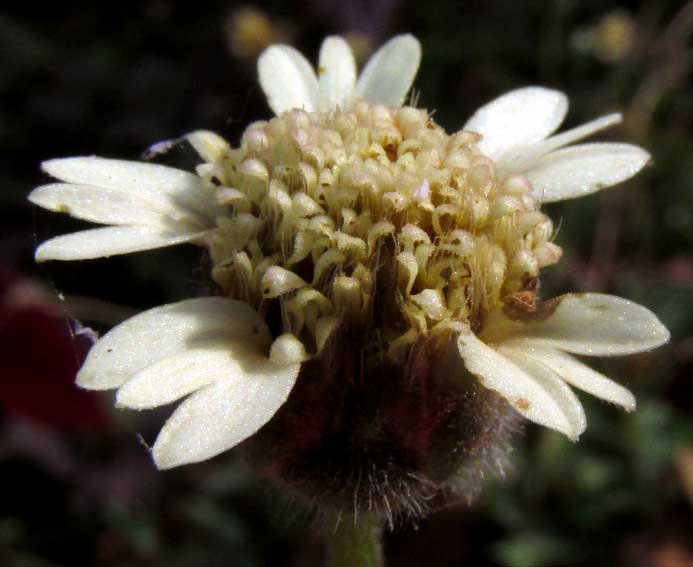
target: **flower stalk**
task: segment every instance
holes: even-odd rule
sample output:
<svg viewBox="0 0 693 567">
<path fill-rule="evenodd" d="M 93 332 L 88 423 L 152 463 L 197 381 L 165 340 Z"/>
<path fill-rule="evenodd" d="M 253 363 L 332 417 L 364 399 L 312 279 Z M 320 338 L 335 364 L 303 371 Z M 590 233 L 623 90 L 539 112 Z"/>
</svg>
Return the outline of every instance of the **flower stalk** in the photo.
<svg viewBox="0 0 693 567">
<path fill-rule="evenodd" d="M 375 514 L 367 514 L 354 518 L 342 519 L 330 536 L 328 543 L 328 567 L 384 567 L 385 563 L 382 544 L 383 528 L 382 522 Z"/>
</svg>

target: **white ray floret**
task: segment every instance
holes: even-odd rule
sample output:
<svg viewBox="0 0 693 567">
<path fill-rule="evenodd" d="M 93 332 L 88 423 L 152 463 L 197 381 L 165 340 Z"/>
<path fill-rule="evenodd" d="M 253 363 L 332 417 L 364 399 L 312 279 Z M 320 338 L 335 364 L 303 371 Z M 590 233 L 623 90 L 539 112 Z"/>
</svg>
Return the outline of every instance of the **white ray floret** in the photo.
<svg viewBox="0 0 693 567">
<path fill-rule="evenodd" d="M 155 249 L 190 242 L 199 241 L 207 235 L 206 231 L 187 231 L 182 228 L 171 230 L 164 230 L 146 226 L 116 226 L 110 227 L 86 230 L 52 238 L 38 247 L 35 253 L 35 259 L 39 262 L 50 260 L 85 260 Z"/>
<path fill-rule="evenodd" d="M 526 87 L 506 93 L 479 109 L 465 125 L 464 129 L 474 131 L 482 135 L 479 147 L 494 160 L 500 175 L 524 174 L 533 185 L 535 198 L 548 202 L 580 197 L 617 184 L 633 176 L 650 161 L 650 155 L 640 147 L 621 143 L 598 143 L 564 147 L 620 122 L 621 114 L 610 114 L 562 133 L 549 137 L 562 123 L 568 108 L 568 98 L 561 92 L 541 87 Z"/>
<path fill-rule="evenodd" d="M 109 389 L 119 387 L 136 374 L 158 361 L 195 347 L 200 341 L 227 340 L 231 342 L 238 340 L 255 342 L 265 349 L 269 348 L 270 336 L 265 324 L 248 304 L 230 299 L 210 297 L 188 300 L 151 309 L 127 320 L 110 331 L 91 349 L 77 377 L 78 385 L 91 389 Z"/>
<path fill-rule="evenodd" d="M 486 387 L 498 392 L 521 414 L 532 421 L 559 431 L 575 441 L 585 427 L 584 413 L 577 398 L 569 391 L 568 384 L 629 410 L 635 408 L 635 399 L 628 390 L 580 362 L 567 353 L 604 356 L 629 354 L 650 350 L 667 342 L 670 334 L 655 315 L 645 308 L 621 298 L 600 294 L 569 294 L 556 299 L 551 312 L 541 318 L 518 321 L 509 318 L 500 311 L 493 313 L 480 338 L 469 331 L 460 333 L 457 346 L 467 368 Z"/>
<path fill-rule="evenodd" d="M 173 402 L 227 375 L 234 376 L 240 373 L 235 357 L 241 349 L 254 349 L 254 344 L 242 340 L 230 341 L 218 340 L 206 340 L 179 352 L 156 361 L 130 377 L 117 391 L 116 406 L 140 410 L 153 408 Z"/>
<path fill-rule="evenodd" d="M 356 67 L 352 51 L 344 39 L 336 36 L 326 38 L 321 48 L 317 75 L 308 61 L 295 49 L 286 45 L 275 45 L 268 48 L 260 57 L 258 63 L 259 80 L 271 108 L 278 115 L 294 108 L 300 108 L 307 111 L 328 111 L 338 107 L 347 108 L 355 98 L 392 106 L 401 106 L 412 84 L 421 60 L 421 49 L 418 40 L 410 35 L 406 34 L 394 37 L 379 49 L 367 63 L 357 81 Z"/>
<path fill-rule="evenodd" d="M 189 172 L 154 164 L 90 157 L 78 157 L 46 161 L 42 165 L 44 171 L 62 181 L 38 187 L 29 196 L 30 201 L 46 209 L 67 213 L 74 217 L 101 224 L 116 225 L 108 228 L 93 229 L 57 237 L 45 242 L 36 251 L 36 260 L 82 260 L 153 249 L 182 243 L 202 240 L 213 225 L 217 207 L 212 186 L 201 178 Z"/>
<path fill-rule="evenodd" d="M 207 218 L 214 215 L 216 210 L 214 203 L 214 188 L 196 175 L 187 171 L 157 164 L 103 158 L 90 156 L 49 160 L 42 163 L 42 169 L 50 175 L 68 184 L 82 184 L 119 191 L 129 195 L 136 195 L 156 203 L 160 210 L 170 213 L 174 218 L 178 215 L 187 217 L 194 213 Z"/>
<path fill-rule="evenodd" d="M 553 348 L 524 344 L 514 345 L 511 341 L 503 346 L 505 352 L 514 351 L 516 356 L 523 356 L 529 359 L 534 359 L 552 370 L 570 385 L 611 403 L 618 405 L 629 411 L 634 410 L 636 405 L 635 398 L 631 392 L 616 382 L 597 372 L 567 353 Z"/>
<path fill-rule="evenodd" d="M 410 35 L 401 35 L 394 38 L 381 47 L 368 61 L 361 74 L 355 89 L 355 94 L 357 98 L 390 106 L 401 106 L 407 93 L 410 89 L 420 64 L 421 56 L 420 44 L 417 39 Z"/>
<path fill-rule="evenodd" d="M 650 159 L 649 154 L 637 146 L 620 143 L 591 143 L 566 147 L 552 152 L 535 160 L 524 173 L 532 184 L 535 196 L 545 202 L 557 201 L 584 196 L 617 184 L 635 175 Z"/>
<path fill-rule="evenodd" d="M 499 97 L 477 110 L 464 126 L 464 129 L 476 132 L 483 136 L 478 145 L 482 152 L 496 161 L 502 159 L 504 155 L 513 149 L 542 141 L 555 131 L 563 121 L 568 109 L 568 100 L 566 95 L 561 92 L 541 87 L 527 87 L 511 91 Z"/>
<path fill-rule="evenodd" d="M 517 365 L 513 360 L 487 345 L 470 332 L 460 334 L 458 341 L 458 349 L 467 369 L 478 378 L 483 386 L 495 391 L 508 400 L 513 407 L 526 418 L 539 424 L 560 431 L 572 439 L 576 439 L 584 428 L 584 420 L 579 403 L 562 381 L 549 372 L 537 373 L 533 367 L 531 373 Z"/>
<path fill-rule="evenodd" d="M 141 410 L 161 406 L 191 394 L 176 410 L 164 426 L 153 448 L 153 455 L 158 468 L 166 468 L 207 459 L 232 447 L 254 433 L 270 419 L 287 398 L 300 369 L 300 362 L 270 356 L 270 335 L 263 321 L 246 303 L 222 298 L 201 298 L 159 307 L 135 316 L 110 331 L 93 347 L 78 376 L 78 384 L 89 389 L 119 388 L 116 396 L 117 406 Z"/>
<path fill-rule="evenodd" d="M 36 188 L 29 196 L 30 202 L 52 211 L 69 213 L 73 217 L 99 224 L 148 226 L 158 228 L 166 228 L 170 223 L 167 219 L 168 210 L 155 201 L 149 200 L 140 194 L 128 192 L 118 189 L 81 184 L 53 183 Z"/>
<path fill-rule="evenodd" d="M 654 314 L 643 306 L 619 297 L 595 293 L 567 294 L 550 301 L 557 303 L 553 312 L 542 320 L 514 321 L 497 312 L 491 317 L 481 336 L 493 341 L 522 343 L 557 348 L 571 353 L 592 356 L 614 356 L 631 354 L 653 349 L 668 341 L 669 333 Z"/>
<path fill-rule="evenodd" d="M 244 347 L 230 352 L 225 364 L 219 366 L 217 379 L 182 402 L 163 427 L 152 449 L 153 457 L 158 467 L 164 469 L 208 459 L 233 447 L 260 429 L 284 403 L 294 385 L 300 369 L 300 362 L 289 365 L 275 363 L 259 351 Z"/>
<path fill-rule="evenodd" d="M 261 56 L 258 64 L 260 84 L 267 97 L 269 106 L 277 115 L 293 108 L 301 108 L 309 112 L 316 110 L 318 106 L 319 90 L 317 78 L 314 71 L 306 59 L 295 49 L 286 45 L 275 45 L 268 48 Z"/>
<path fill-rule="evenodd" d="M 325 39 L 320 50 L 318 69 L 319 78 L 320 110 L 327 111 L 340 107 L 344 107 L 349 104 L 356 80 L 357 74 L 356 63 L 351 49 L 346 41 L 342 37 L 333 36 Z"/>
</svg>

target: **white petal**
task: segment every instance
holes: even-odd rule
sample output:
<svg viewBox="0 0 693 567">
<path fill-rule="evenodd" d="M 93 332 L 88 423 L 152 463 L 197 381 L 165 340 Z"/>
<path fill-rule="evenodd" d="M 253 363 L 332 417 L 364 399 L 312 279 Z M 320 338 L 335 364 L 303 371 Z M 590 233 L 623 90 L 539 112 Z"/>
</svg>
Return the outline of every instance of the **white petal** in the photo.
<svg viewBox="0 0 693 567">
<path fill-rule="evenodd" d="M 254 433 L 267 423 L 286 400 L 300 371 L 300 363 L 291 365 L 279 365 L 249 348 L 234 354 L 238 372 L 228 376 L 195 393 L 179 406 L 163 427 L 153 447 L 153 457 L 158 468 L 164 469 L 208 459 L 236 445 Z"/>
<path fill-rule="evenodd" d="M 56 237 L 45 242 L 38 247 L 35 253 L 35 258 L 38 263 L 49 260 L 82 260 L 91 259 L 160 248 L 202 239 L 207 235 L 206 231 L 198 232 L 165 230 L 143 226 L 118 226 L 86 230 Z"/>
<path fill-rule="evenodd" d="M 150 365 L 136 374 L 119 388 L 116 397 L 116 406 L 141 410 L 153 408 L 173 402 L 209 384 L 218 380 L 241 375 L 243 371 L 239 364 L 243 357 L 240 353 L 243 349 L 257 350 L 257 346 L 245 341 L 214 340 L 203 342 L 191 348 L 162 359 Z"/>
<path fill-rule="evenodd" d="M 480 108 L 465 125 L 464 129 L 479 133 L 484 137 L 478 144 L 480 151 L 497 161 L 508 150 L 543 140 L 556 130 L 563 120 L 568 108 L 568 99 L 562 92 L 541 87 L 526 87 L 506 93 Z"/>
<path fill-rule="evenodd" d="M 523 416 L 538 424 L 560 431 L 573 439 L 578 434 L 575 417 L 571 412 L 566 410 L 565 391 L 556 384 L 556 380 L 546 377 L 545 373 L 536 373 L 541 376 L 539 380 L 481 341 L 471 331 L 462 331 L 458 338 L 458 349 L 467 369 L 478 378 L 483 386 L 497 392 L 504 398 Z"/>
<path fill-rule="evenodd" d="M 264 51 L 258 61 L 258 69 L 260 84 L 268 100 L 268 104 L 277 115 L 294 108 L 301 108 L 309 112 L 317 110 L 318 92 L 318 82 L 310 63 L 295 49 L 287 45 L 273 45 Z"/>
<path fill-rule="evenodd" d="M 611 113 L 574 128 L 548 138 L 542 141 L 514 148 L 505 153 L 500 160 L 496 162 L 497 172 L 501 176 L 513 173 L 520 173 L 530 169 L 535 161 L 553 151 L 605 129 L 620 123 L 622 119 L 621 113 Z"/>
<path fill-rule="evenodd" d="M 564 148 L 551 153 L 536 161 L 529 170 L 524 173 L 533 185 L 535 198 L 547 202 L 551 202 L 583 196 L 617 184 L 633 176 L 649 162 L 651 156 L 640 147 L 628 144 L 616 143 L 591 143 Z"/>
<path fill-rule="evenodd" d="M 544 154 L 572 143 L 590 136 L 593 134 L 622 122 L 622 115 L 619 113 L 612 113 L 598 118 L 586 123 L 566 131 L 553 136 L 538 144 Z"/>
<path fill-rule="evenodd" d="M 356 79 L 356 65 L 352 51 L 347 42 L 341 37 L 333 36 L 325 39 L 321 46 L 318 69 L 321 105 L 321 110 L 326 111 L 332 110 L 338 107 L 344 108 L 349 102 L 352 96 Z"/>
<path fill-rule="evenodd" d="M 558 350 L 524 343 L 514 347 L 522 349 L 524 355 L 540 362 L 555 372 L 564 380 L 573 386 L 604 400 L 621 406 L 628 411 L 634 410 L 636 405 L 635 397 L 629 390 L 605 376 L 584 364 L 569 354 Z M 513 347 L 513 342 L 505 343 L 508 347 Z"/>
<path fill-rule="evenodd" d="M 166 223 L 166 211 L 162 211 L 155 202 L 149 201 L 137 195 L 128 193 L 118 190 L 87 185 L 81 185 L 57 183 L 43 186 L 34 189 L 28 198 L 34 204 L 53 211 L 66 213 L 74 217 L 98 223 L 120 225 L 146 225 L 162 228 Z"/>
<path fill-rule="evenodd" d="M 270 336 L 265 324 L 248 304 L 230 299 L 212 297 L 188 300 L 163 306 L 147 311 L 129 319 L 108 332 L 90 351 L 77 377 L 77 382 L 81 387 L 98 390 L 119 387 L 136 374 L 158 361 L 188 350 L 202 343 L 216 339 L 245 340 L 265 349 L 269 348 Z"/>
<path fill-rule="evenodd" d="M 539 383 L 560 407 L 570 427 L 567 431 L 560 430 L 573 440 L 577 440 L 586 428 L 586 418 L 584 410 L 579 400 L 571 389 L 552 368 L 535 359 L 525 356 L 524 348 L 515 349 L 509 346 L 504 345 L 498 348 L 499 352 L 507 357 L 516 365 L 523 370 Z"/>
<path fill-rule="evenodd" d="M 372 102 L 379 103 L 390 106 L 401 106 L 407 93 L 411 87 L 417 72 L 421 59 L 421 47 L 419 41 L 411 34 L 397 35 L 385 44 L 369 59 L 358 80 L 355 93 L 356 97 Z"/>
<path fill-rule="evenodd" d="M 156 203 L 161 210 L 169 212 L 174 217 L 187 216 L 191 211 L 212 220 L 216 210 L 213 187 L 193 173 L 157 164 L 92 157 L 74 157 L 47 161 L 42 163 L 42 169 L 54 177 L 71 184 L 96 186 L 123 192 L 129 195 L 136 195 Z"/>
<path fill-rule="evenodd" d="M 492 314 L 482 335 L 492 342 L 521 341 L 530 344 L 551 347 L 582 355 L 599 356 L 623 355 L 650 350 L 668 342 L 670 334 L 653 313 L 646 308 L 625 299 L 608 294 L 565 294 L 551 301 L 556 303 L 555 310 L 542 320 L 511 321 L 499 313 Z"/>
</svg>

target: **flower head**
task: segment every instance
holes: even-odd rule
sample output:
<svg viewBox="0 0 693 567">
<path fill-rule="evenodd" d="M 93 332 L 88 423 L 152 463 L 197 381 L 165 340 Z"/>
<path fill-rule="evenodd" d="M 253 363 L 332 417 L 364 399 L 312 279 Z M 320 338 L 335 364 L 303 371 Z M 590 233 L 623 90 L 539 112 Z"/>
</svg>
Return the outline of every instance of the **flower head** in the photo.
<svg viewBox="0 0 693 567">
<path fill-rule="evenodd" d="M 186 137 L 203 159 L 195 174 L 157 165 L 92 158 L 74 158 L 44 162 L 44 170 L 63 182 L 37 188 L 29 198 L 38 205 L 111 226 L 51 239 L 37 249 L 37 259 L 83 259 L 191 242 L 207 248 L 219 297 L 194 299 L 148 311 L 116 327 L 93 348 L 78 377 L 78 384 L 91 389 L 118 388 L 117 405 L 143 410 L 187 397 L 164 426 L 152 450 L 156 464 L 165 468 L 207 459 L 255 435 L 246 445 L 249 456 L 260 467 L 302 491 L 321 494 L 337 504 L 365 502 L 391 516 L 398 511 L 419 516 L 442 489 L 456 488 L 460 479 L 501 460 L 517 414 L 576 439 L 585 428 L 585 414 L 570 385 L 630 410 L 636 405 L 630 392 L 571 356 L 611 356 L 648 350 L 668 341 L 668 332 L 649 310 L 623 299 L 599 294 L 571 294 L 543 301 L 539 294 L 539 270 L 557 262 L 563 251 L 552 241 L 553 223 L 540 209 L 541 203 L 581 196 L 628 179 L 646 164 L 650 156 L 638 146 L 610 143 L 570 144 L 620 120 L 620 115 L 609 115 L 554 136 L 568 109 L 563 93 L 531 86 L 501 96 L 476 112 L 461 131 L 448 135 L 425 110 L 401 105 L 419 65 L 420 46 L 412 36 L 397 36 L 372 56 L 357 82 L 352 53 L 342 38 L 328 38 L 321 49 L 318 73 L 290 46 L 272 46 L 259 59 L 260 82 L 277 117 L 249 125 L 236 148 L 214 133 L 199 130 Z"/>
</svg>

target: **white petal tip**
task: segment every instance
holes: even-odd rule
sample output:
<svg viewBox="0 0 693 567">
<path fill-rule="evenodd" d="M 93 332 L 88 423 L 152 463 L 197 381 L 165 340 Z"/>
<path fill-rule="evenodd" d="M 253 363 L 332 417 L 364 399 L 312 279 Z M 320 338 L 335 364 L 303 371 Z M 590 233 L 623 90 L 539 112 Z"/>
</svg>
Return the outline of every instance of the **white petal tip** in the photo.
<svg viewBox="0 0 693 567">
<path fill-rule="evenodd" d="M 70 261 L 86 259 L 78 257 L 70 252 L 70 251 L 60 244 L 60 237 L 55 237 L 41 244 L 35 251 L 34 258 L 37 263 L 41 263 L 49 261 Z"/>
<path fill-rule="evenodd" d="M 302 108 L 309 112 L 314 110 L 318 92 L 318 81 L 312 68 L 306 59 L 297 50 L 287 45 L 279 44 L 268 47 L 260 56 L 258 60 L 258 72 L 260 84 L 267 98 L 269 106 L 277 115 L 294 108 Z"/>
<path fill-rule="evenodd" d="M 400 106 L 405 98 L 412 85 L 421 61 L 421 44 L 412 34 L 401 34 L 393 38 L 385 44 L 369 59 L 358 80 L 355 93 L 358 98 L 390 106 Z"/>
<path fill-rule="evenodd" d="M 410 49 L 412 54 L 417 55 L 420 60 L 421 54 L 421 43 L 414 35 L 409 33 L 404 34 L 400 34 L 394 37 L 392 40 L 397 42 L 401 45 L 406 45 L 408 49 Z"/>
<path fill-rule="evenodd" d="M 39 206 L 43 208 L 51 208 L 52 202 L 48 201 L 45 190 L 41 187 L 37 187 L 28 195 L 27 199 L 33 204 Z"/>
<path fill-rule="evenodd" d="M 139 396 L 137 391 L 133 391 L 133 388 L 128 387 L 129 382 L 117 390 L 114 404 L 117 409 L 129 409 L 138 410 L 151 409 L 152 407 L 156 407 L 157 404 L 143 404 L 140 396 Z"/>
<path fill-rule="evenodd" d="M 179 462 L 168 453 L 165 447 L 162 448 L 158 442 L 150 449 L 150 451 L 153 461 L 157 469 L 162 470 L 167 470 L 187 463 L 183 462 Z"/>
<path fill-rule="evenodd" d="M 41 170 L 45 173 L 54 177 L 59 177 L 59 172 L 62 166 L 70 162 L 73 158 L 56 158 L 49 160 L 43 161 L 41 164 Z"/>
<path fill-rule="evenodd" d="M 668 329 L 657 319 L 653 324 L 653 333 L 652 344 L 651 349 L 655 349 L 668 343 L 671 339 L 671 335 Z"/>
<path fill-rule="evenodd" d="M 41 245 L 35 250 L 34 258 L 35 262 L 40 263 L 51 260 L 52 259 L 49 253 L 48 253 L 43 245 Z"/>
<path fill-rule="evenodd" d="M 638 167 L 636 173 L 645 166 L 653 164 L 653 160 L 651 154 L 647 151 L 639 146 L 627 144 L 622 144 L 628 147 L 631 152 L 634 168 Z"/>
<path fill-rule="evenodd" d="M 484 154 L 498 161 L 506 152 L 514 147 L 540 142 L 556 130 L 563 120 L 567 112 L 568 106 L 567 96 L 559 91 L 538 86 L 529 86 L 508 92 L 481 107 L 465 124 L 464 129 L 476 132 L 483 136 L 478 145 Z"/>
<path fill-rule="evenodd" d="M 615 112 L 607 115 L 603 118 L 605 122 L 605 127 L 610 127 L 610 126 L 622 123 L 623 119 L 623 114 L 619 112 Z"/>
<path fill-rule="evenodd" d="M 534 188 L 535 196 L 545 202 L 552 202 L 580 197 L 617 185 L 633 177 L 651 162 L 651 154 L 638 146 L 621 143 L 588 143 L 564 148 L 550 153 L 537 161 L 526 174 Z"/>
<path fill-rule="evenodd" d="M 90 374 L 84 373 L 80 371 L 76 377 L 75 384 L 79 387 L 86 390 L 99 391 L 104 391 L 110 389 L 108 386 L 102 386 L 98 380 L 94 376 Z"/>
<path fill-rule="evenodd" d="M 94 155 L 89 156 L 73 156 L 65 158 L 55 158 L 41 162 L 41 170 L 45 173 L 55 178 L 63 180 L 70 176 L 72 172 L 79 168 L 86 163 L 97 163 L 102 159 Z"/>
<path fill-rule="evenodd" d="M 637 403 L 634 395 L 630 391 L 623 387 L 620 387 L 619 395 L 611 399 L 600 398 L 608 403 L 614 405 L 628 413 L 632 413 L 637 408 Z"/>
<path fill-rule="evenodd" d="M 133 401 L 127 393 L 123 393 L 122 388 L 117 391 L 114 405 L 118 409 L 140 409 L 133 405 Z"/>
<path fill-rule="evenodd" d="M 670 333 L 654 313 L 642 305 L 619 297 L 595 293 L 565 294 L 551 301 L 553 311 L 543 320 L 511 321 L 500 316 L 498 324 L 492 320 L 489 329 L 498 333 L 501 340 L 519 344 L 524 343 L 525 348 L 551 348 L 575 354 L 589 356 L 620 356 L 649 351 L 662 345 L 670 339 Z M 589 378 L 586 383 L 594 382 L 595 378 Z M 605 400 L 610 398 L 601 395 Z"/>
</svg>

